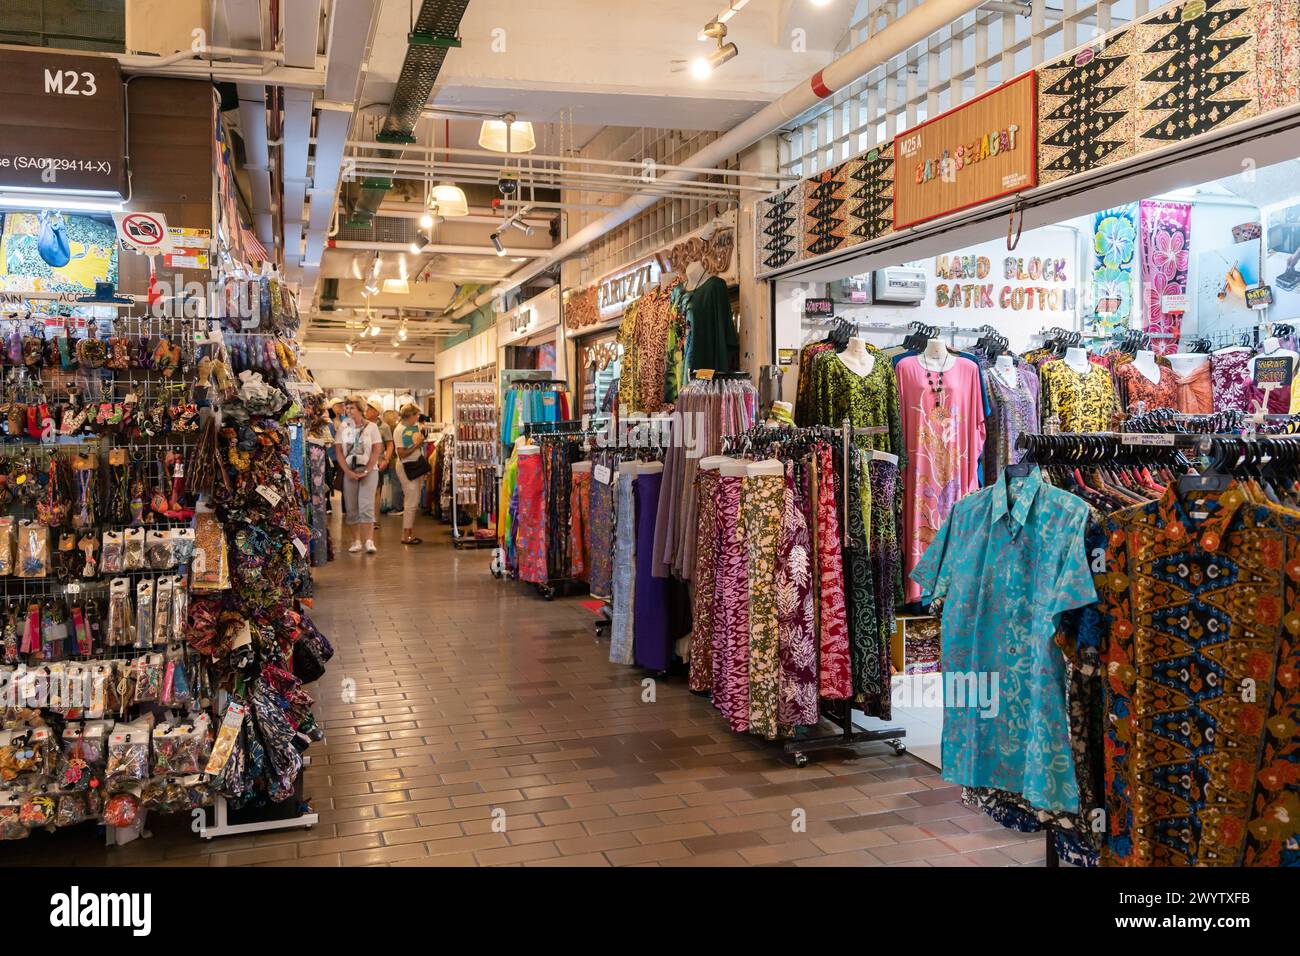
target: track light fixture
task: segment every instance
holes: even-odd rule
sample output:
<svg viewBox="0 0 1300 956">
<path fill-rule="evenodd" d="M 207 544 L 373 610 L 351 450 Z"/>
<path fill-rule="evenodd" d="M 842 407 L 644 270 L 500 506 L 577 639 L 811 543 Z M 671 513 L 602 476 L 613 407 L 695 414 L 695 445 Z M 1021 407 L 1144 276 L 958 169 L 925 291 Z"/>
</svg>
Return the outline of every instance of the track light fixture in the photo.
<svg viewBox="0 0 1300 956">
<path fill-rule="evenodd" d="M 717 68 L 738 55 L 738 49 L 735 43 L 724 43 L 727 32 L 726 24 L 715 20 L 707 24 L 703 31 L 705 37 L 716 40 L 717 46 L 710 54 L 696 58 L 691 65 L 692 74 L 698 79 L 705 79 Z"/>
<path fill-rule="evenodd" d="M 506 256 L 506 250 L 501 240 L 499 231 L 491 234 L 491 241 L 498 257 Z"/>
</svg>

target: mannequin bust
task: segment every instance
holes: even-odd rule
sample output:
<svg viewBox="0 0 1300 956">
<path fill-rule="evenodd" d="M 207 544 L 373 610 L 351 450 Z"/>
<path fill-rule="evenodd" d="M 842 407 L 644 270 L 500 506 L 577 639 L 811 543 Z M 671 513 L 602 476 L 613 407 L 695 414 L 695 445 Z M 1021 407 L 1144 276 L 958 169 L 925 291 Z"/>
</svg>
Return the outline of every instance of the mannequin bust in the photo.
<svg viewBox="0 0 1300 956">
<path fill-rule="evenodd" d="M 1091 364 L 1088 359 L 1088 354 L 1086 349 L 1077 347 L 1071 347 L 1066 350 L 1064 359 L 1065 363 L 1073 370 L 1081 375 L 1088 375 L 1091 369 Z"/>
<path fill-rule="evenodd" d="M 1258 353 L 1249 363 L 1250 374 L 1253 380 L 1255 373 L 1256 360 L 1260 357 L 1278 358 L 1287 357 L 1291 359 L 1293 373 L 1298 370 L 1297 367 L 1300 362 L 1300 354 L 1288 349 L 1282 348 L 1279 338 L 1269 337 L 1262 342 Z"/>
<path fill-rule="evenodd" d="M 707 276 L 706 270 L 702 262 L 694 261 L 688 264 L 685 271 L 685 284 L 688 290 L 693 291 L 698 288 Z"/>
<path fill-rule="evenodd" d="M 941 339 L 935 338 L 928 341 L 925 349 L 918 358 L 919 364 L 928 371 L 937 372 L 949 371 L 956 363 L 956 359 L 948 349 Z"/>
<path fill-rule="evenodd" d="M 1142 375 L 1154 384 L 1160 384 L 1160 368 L 1156 361 L 1155 352 L 1148 350 L 1137 350 L 1133 365 Z"/>
<path fill-rule="evenodd" d="M 995 361 L 995 374 L 1010 388 L 1018 388 L 1020 380 L 1018 371 L 1013 358 L 1008 355 L 998 355 Z"/>
<path fill-rule="evenodd" d="M 858 376 L 866 376 L 874 369 L 875 357 L 869 353 L 863 340 L 855 337 L 849 340 L 844 352 L 840 353 L 839 357 L 843 364 Z"/>
<path fill-rule="evenodd" d="M 1210 356 L 1204 353 L 1177 353 L 1167 356 L 1175 373 L 1185 377 L 1210 362 Z"/>
</svg>

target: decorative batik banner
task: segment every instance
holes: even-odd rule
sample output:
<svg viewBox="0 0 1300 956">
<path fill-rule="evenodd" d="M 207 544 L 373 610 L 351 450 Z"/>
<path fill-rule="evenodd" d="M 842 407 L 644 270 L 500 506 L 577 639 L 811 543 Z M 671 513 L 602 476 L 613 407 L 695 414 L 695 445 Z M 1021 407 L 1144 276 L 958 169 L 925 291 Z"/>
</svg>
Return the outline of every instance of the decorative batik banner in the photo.
<svg viewBox="0 0 1300 956">
<path fill-rule="evenodd" d="M 1109 336 L 1115 329 L 1129 326 L 1133 303 L 1133 271 L 1137 247 L 1137 225 L 1138 203 L 1132 203 L 1102 211 L 1095 215 L 1094 226 L 1091 315 L 1085 315 L 1085 330 L 1092 334 Z"/>
<path fill-rule="evenodd" d="M 803 249 L 805 257 L 812 257 L 835 251 L 844 243 L 846 228 L 844 209 L 850 193 L 846 164 L 842 164 L 804 181 Z"/>
<path fill-rule="evenodd" d="M 803 183 L 797 183 L 762 201 L 758 208 L 758 254 L 759 272 L 769 271 L 784 266 L 799 255 L 800 245 L 797 241 L 802 209 Z"/>
<path fill-rule="evenodd" d="M 1177 351 L 1183 314 L 1187 308 L 1187 284 L 1190 243 L 1191 203 L 1144 200 L 1139 203 L 1140 271 L 1142 286 L 1141 304 L 1144 311 L 1146 332 L 1169 335 L 1173 338 L 1153 338 L 1152 349 L 1166 355 Z"/>
</svg>

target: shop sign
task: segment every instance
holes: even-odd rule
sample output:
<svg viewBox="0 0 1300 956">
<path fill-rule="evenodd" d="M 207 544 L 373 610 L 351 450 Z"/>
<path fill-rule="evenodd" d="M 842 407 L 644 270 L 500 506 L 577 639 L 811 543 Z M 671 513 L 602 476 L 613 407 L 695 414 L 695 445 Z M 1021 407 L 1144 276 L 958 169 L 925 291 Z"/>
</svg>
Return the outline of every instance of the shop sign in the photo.
<svg viewBox="0 0 1300 956">
<path fill-rule="evenodd" d="M 510 320 L 509 324 L 511 333 L 522 334 L 527 333 L 536 315 L 535 309 L 522 307 L 513 312 L 510 316 Z"/>
<path fill-rule="evenodd" d="M 114 58 L 79 56 L 44 51 L 0 50 L 0 100 L 4 105 L 4 136 L 0 138 L 0 188 L 87 192 L 126 196 L 124 121 L 124 93 L 120 67 Z"/>
<path fill-rule="evenodd" d="M 835 312 L 834 301 L 830 298 L 808 298 L 804 300 L 803 313 L 805 318 L 829 318 L 834 316 Z"/>
<path fill-rule="evenodd" d="M 210 231 L 205 229 L 169 227 L 168 231 L 173 249 L 172 253 L 164 256 L 163 263 L 166 268 L 180 268 L 207 269 L 209 265 Z"/>
<path fill-rule="evenodd" d="M 720 276 L 730 284 L 735 281 L 735 248 L 736 242 L 735 229 L 725 222 L 711 229 L 707 227 L 699 232 L 675 244 L 663 253 L 669 271 L 678 275 L 685 275 L 688 264 L 698 262 L 704 266 L 706 274 Z"/>
<path fill-rule="evenodd" d="M 1273 304 L 1273 295 L 1270 287 L 1266 284 L 1257 287 L 1245 290 L 1245 300 L 1248 307 L 1254 310 L 1262 310 Z"/>
<path fill-rule="evenodd" d="M 625 307 L 649 290 L 660 278 L 662 271 L 657 257 L 653 257 L 602 280 L 598 287 L 597 296 L 598 309 L 602 320 L 621 314 Z"/>
<path fill-rule="evenodd" d="M 793 348 L 782 348 L 778 350 L 778 364 L 781 366 L 788 366 L 792 365 L 798 350 Z"/>
<path fill-rule="evenodd" d="M 1035 186 L 1037 182 L 1036 143 L 1036 76 L 1031 72 L 895 137 L 894 226 L 900 229 Z"/>
<path fill-rule="evenodd" d="M 1074 314 L 1077 302 L 1071 259 L 1066 256 L 1013 256 L 997 257 L 977 252 L 940 256 L 934 259 L 934 307 L 955 310 L 985 310 L 1003 312 L 1040 312 Z"/>
<path fill-rule="evenodd" d="M 1255 358 L 1254 381 L 1256 385 L 1261 388 L 1273 386 L 1280 388 L 1288 388 L 1293 380 L 1294 371 L 1292 358 L 1288 356 L 1270 357 L 1260 356 Z"/>
</svg>

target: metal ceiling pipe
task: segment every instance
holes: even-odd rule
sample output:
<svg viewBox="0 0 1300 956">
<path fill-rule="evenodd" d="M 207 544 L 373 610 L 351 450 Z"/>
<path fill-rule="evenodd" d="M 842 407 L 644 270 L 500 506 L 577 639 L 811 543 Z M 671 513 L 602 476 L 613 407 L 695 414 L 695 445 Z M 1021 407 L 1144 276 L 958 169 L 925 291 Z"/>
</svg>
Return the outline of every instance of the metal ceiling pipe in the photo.
<svg viewBox="0 0 1300 956">
<path fill-rule="evenodd" d="M 982 6 L 985 0 L 926 0 L 920 6 L 889 25 L 790 90 L 746 120 L 681 162 L 681 166 L 713 168 L 780 128 L 870 72 L 962 16 Z M 659 196 L 637 194 L 556 246 L 550 255 L 474 298 L 454 312 L 455 317 L 463 316 L 489 303 L 585 248 L 588 244 L 658 202 Z M 695 179 L 696 173 L 673 171 L 661 178 L 659 183 Z"/>
<path fill-rule="evenodd" d="M 338 240 L 332 239 L 327 242 L 326 249 L 349 250 L 362 250 L 401 253 L 410 253 L 410 243 L 361 240 Z M 494 246 L 480 246 L 461 244 L 430 243 L 420 246 L 420 254 L 481 255 L 502 258 L 496 254 Z M 542 249 L 510 246 L 504 258 L 540 258 L 549 255 L 550 249 Z"/>
</svg>

